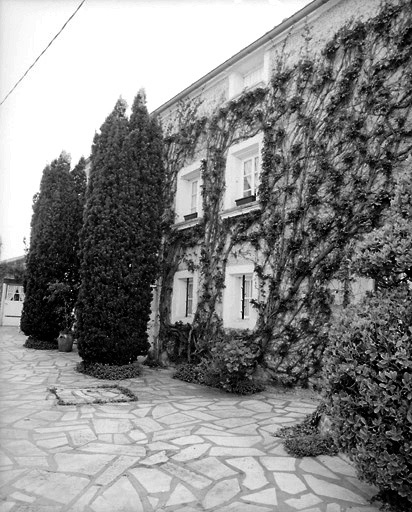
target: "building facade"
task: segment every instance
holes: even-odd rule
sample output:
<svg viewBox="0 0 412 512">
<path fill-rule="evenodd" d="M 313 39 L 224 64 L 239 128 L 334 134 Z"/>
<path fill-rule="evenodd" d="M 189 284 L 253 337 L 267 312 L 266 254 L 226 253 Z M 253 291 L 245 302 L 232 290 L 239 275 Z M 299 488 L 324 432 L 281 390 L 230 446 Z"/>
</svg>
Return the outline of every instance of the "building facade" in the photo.
<svg viewBox="0 0 412 512">
<path fill-rule="evenodd" d="M 309 374 L 316 366 L 324 347 L 324 327 L 334 309 L 345 303 L 356 301 L 373 288 L 373 281 L 354 279 L 349 264 L 355 241 L 374 226 L 389 197 L 394 178 L 408 151 L 411 138 L 382 127 L 402 117 L 402 127 L 410 126 L 410 102 L 404 101 L 411 67 L 409 31 L 411 16 L 407 1 L 316 0 L 285 21 L 154 111 L 161 118 L 166 138 L 167 185 L 163 273 L 155 292 L 151 334 L 160 347 L 167 343 L 167 326 L 177 322 L 192 323 L 200 343 L 210 343 L 222 332 L 254 332 L 265 350 L 266 363 L 276 372 Z M 396 62 L 391 56 L 396 49 L 401 56 Z M 384 107 L 390 97 L 393 108 Z"/>
</svg>

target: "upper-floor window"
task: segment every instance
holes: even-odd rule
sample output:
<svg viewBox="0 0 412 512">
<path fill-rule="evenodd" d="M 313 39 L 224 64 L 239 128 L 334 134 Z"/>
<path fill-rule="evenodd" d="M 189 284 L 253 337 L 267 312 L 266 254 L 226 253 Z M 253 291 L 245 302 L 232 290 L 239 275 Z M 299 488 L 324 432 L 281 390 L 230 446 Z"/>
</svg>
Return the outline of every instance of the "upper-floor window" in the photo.
<svg viewBox="0 0 412 512">
<path fill-rule="evenodd" d="M 202 212 L 201 189 L 201 179 L 200 162 L 195 162 L 179 171 L 177 179 L 177 188 L 175 202 L 175 206 L 176 222 L 178 223 L 192 220 L 201 216 Z"/>
<path fill-rule="evenodd" d="M 191 181 L 191 200 L 190 213 L 194 213 L 198 211 L 198 201 L 199 203 L 198 186 L 199 182 L 198 179 L 195 179 Z"/>
<path fill-rule="evenodd" d="M 225 176 L 226 187 L 223 206 L 225 210 L 230 210 L 238 206 L 243 206 L 247 205 L 252 206 L 257 199 L 261 166 L 261 157 L 260 157 L 263 139 L 263 134 L 260 133 L 229 148 L 226 165 Z"/>
<path fill-rule="evenodd" d="M 256 196 L 258 186 L 259 176 L 259 155 L 255 155 L 242 161 L 242 165 L 243 171 L 243 197 L 249 197 L 254 195 Z"/>
<path fill-rule="evenodd" d="M 243 84 L 244 88 L 248 88 L 252 87 L 262 81 L 263 71 L 263 66 L 259 66 L 259 67 L 253 69 L 247 72 L 243 75 Z"/>
</svg>

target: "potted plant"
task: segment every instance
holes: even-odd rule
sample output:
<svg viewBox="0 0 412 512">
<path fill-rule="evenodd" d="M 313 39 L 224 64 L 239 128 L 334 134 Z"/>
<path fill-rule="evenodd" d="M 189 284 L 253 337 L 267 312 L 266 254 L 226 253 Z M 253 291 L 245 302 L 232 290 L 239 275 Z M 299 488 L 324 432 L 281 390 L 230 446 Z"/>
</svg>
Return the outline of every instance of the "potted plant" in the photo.
<svg viewBox="0 0 412 512">
<path fill-rule="evenodd" d="M 73 343 L 73 326 L 74 322 L 73 299 L 72 301 L 73 293 L 73 288 L 67 283 L 57 282 L 49 285 L 50 294 L 48 300 L 55 303 L 55 309 L 60 319 L 61 327 L 59 335 L 57 339 L 58 343 L 58 350 L 62 352 L 68 352 L 72 351 Z"/>
</svg>

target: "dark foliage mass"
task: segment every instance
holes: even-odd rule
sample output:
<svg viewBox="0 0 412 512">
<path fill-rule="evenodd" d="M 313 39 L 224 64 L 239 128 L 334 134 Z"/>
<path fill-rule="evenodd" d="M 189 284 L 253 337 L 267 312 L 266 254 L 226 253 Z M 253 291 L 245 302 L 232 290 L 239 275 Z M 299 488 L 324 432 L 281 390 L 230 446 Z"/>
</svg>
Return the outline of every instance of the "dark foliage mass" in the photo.
<svg viewBox="0 0 412 512">
<path fill-rule="evenodd" d="M 78 289 L 78 243 L 82 219 L 85 186 L 84 159 L 81 160 L 74 170 L 70 173 L 70 158 L 64 151 L 60 156 L 44 169 L 39 193 L 34 197 L 30 247 L 26 262 L 25 285 L 25 298 L 21 320 L 21 329 L 26 334 L 43 341 L 52 341 L 57 338 L 59 331 L 70 327 L 73 309 Z"/>
<path fill-rule="evenodd" d="M 377 486 L 381 491 L 381 496 L 392 502 L 409 503 L 405 510 L 412 509 L 412 290 L 412 227 L 412 179 L 409 167 L 400 175 L 394 198 L 381 226 L 369 234 L 359 246 L 355 263 L 359 274 L 374 277 L 378 289 L 356 307 L 348 307 L 334 324 L 329 334 L 329 346 L 326 353 L 325 372 L 325 385 L 333 427 L 338 445 L 343 450 L 354 460 L 361 478 Z"/>
<path fill-rule="evenodd" d="M 77 308 L 77 330 L 79 353 L 86 364 L 95 363 L 114 365 L 123 365 L 133 363 L 138 355 L 146 354 L 149 347 L 147 331 L 152 295 L 151 287 L 158 273 L 158 254 L 160 243 L 160 225 L 162 209 L 162 141 L 161 132 L 157 122 L 149 117 L 145 104 L 144 93 L 139 93 L 134 102 L 130 121 L 126 116 L 126 103 L 120 99 L 95 138 L 92 150 L 91 170 L 81 242 L 81 273 L 82 281 Z"/>
</svg>

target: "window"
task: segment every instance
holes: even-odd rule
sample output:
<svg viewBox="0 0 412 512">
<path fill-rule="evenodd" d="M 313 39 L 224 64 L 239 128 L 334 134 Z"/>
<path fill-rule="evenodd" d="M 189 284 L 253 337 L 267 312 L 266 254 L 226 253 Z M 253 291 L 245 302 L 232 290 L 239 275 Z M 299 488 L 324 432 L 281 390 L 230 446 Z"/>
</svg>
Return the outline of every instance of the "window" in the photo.
<svg viewBox="0 0 412 512">
<path fill-rule="evenodd" d="M 193 278 L 187 278 L 186 281 L 186 288 L 185 309 L 185 317 L 191 316 L 193 313 Z"/>
<path fill-rule="evenodd" d="M 200 162 L 198 161 L 178 171 L 177 188 L 175 202 L 176 223 L 187 222 L 195 219 L 201 216 L 202 212 L 201 191 L 201 179 Z"/>
<path fill-rule="evenodd" d="M 261 66 L 251 70 L 244 74 L 243 79 L 243 84 L 245 88 L 249 88 L 258 83 L 262 81 L 263 75 L 263 66 Z"/>
<path fill-rule="evenodd" d="M 243 197 L 249 197 L 256 194 L 258 186 L 259 170 L 259 156 L 254 156 L 243 161 L 242 165 L 243 169 Z"/>
<path fill-rule="evenodd" d="M 252 279 L 253 281 L 252 275 L 247 275 L 243 274 L 239 279 L 238 285 L 240 288 L 240 317 L 242 320 L 250 318 L 250 312 L 251 306 L 250 302 L 252 298 Z"/>
<path fill-rule="evenodd" d="M 254 274 L 254 265 L 248 262 L 247 264 L 233 265 L 226 266 L 225 283 L 222 300 L 222 312 L 223 326 L 227 328 L 252 329 L 255 327 L 258 316 L 258 311 L 253 305 L 253 300 L 258 300 L 259 296 L 259 286 L 257 277 Z"/>
<path fill-rule="evenodd" d="M 191 182 L 191 204 L 190 213 L 194 213 L 198 211 L 198 180 L 196 179 Z"/>
<path fill-rule="evenodd" d="M 256 204 L 261 166 L 261 157 L 260 157 L 263 141 L 263 133 L 258 134 L 229 148 L 226 165 L 225 174 L 225 179 L 226 185 L 223 208 L 228 214 L 237 207 L 248 208 L 260 207 Z"/>
<path fill-rule="evenodd" d="M 196 272 L 191 272 L 188 270 L 179 270 L 174 274 L 171 308 L 171 319 L 172 323 L 180 321 L 187 323 L 191 322 L 195 313 L 197 304 L 198 276 Z"/>
</svg>

